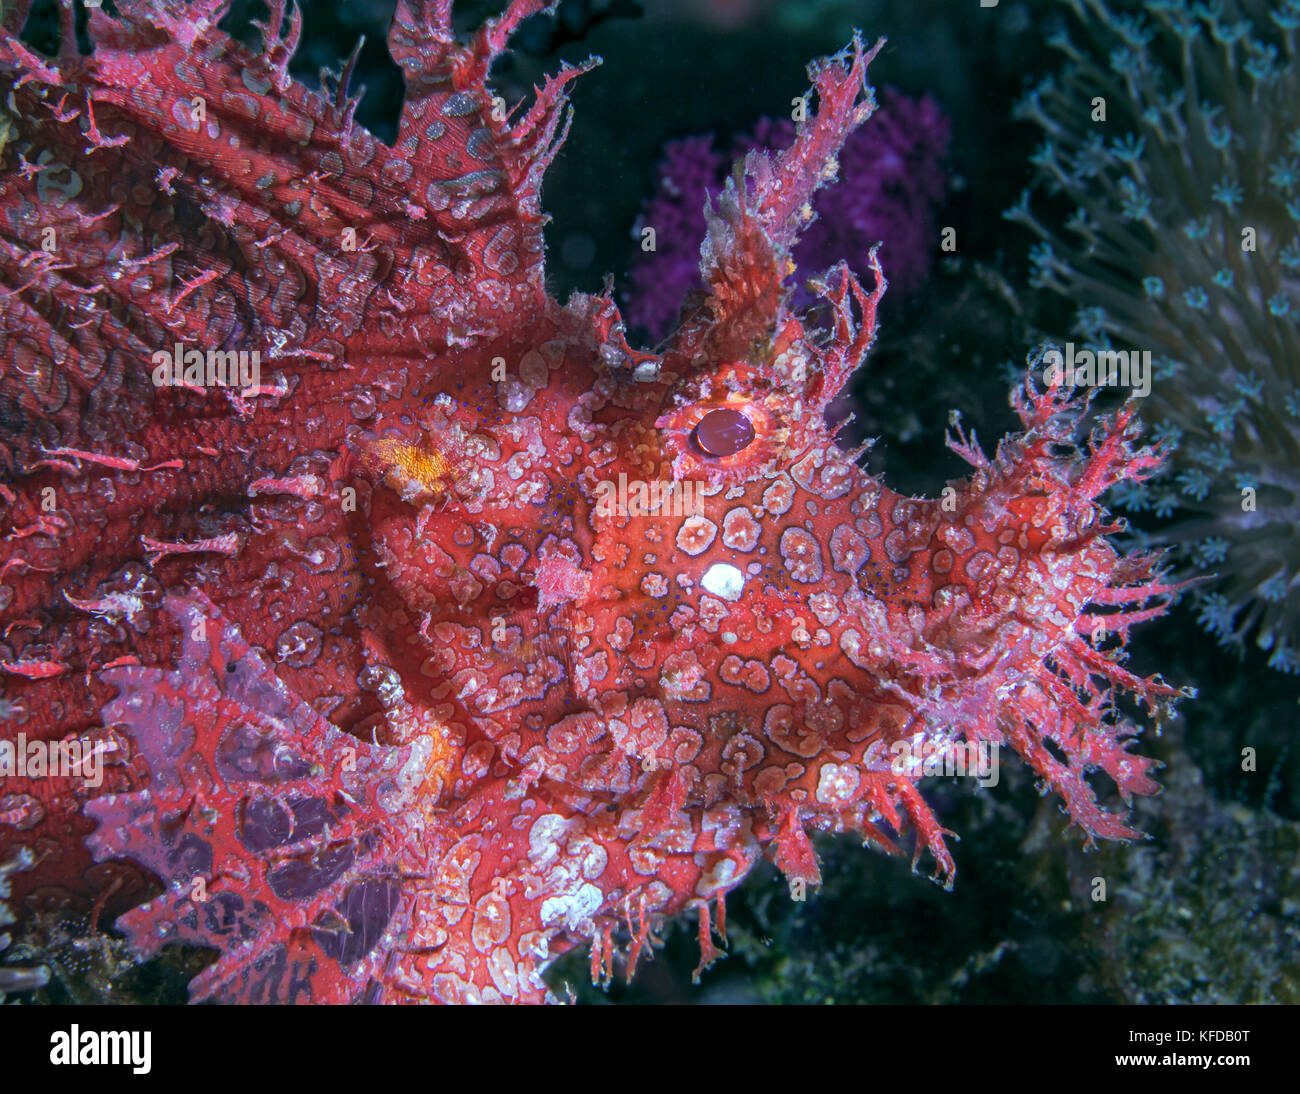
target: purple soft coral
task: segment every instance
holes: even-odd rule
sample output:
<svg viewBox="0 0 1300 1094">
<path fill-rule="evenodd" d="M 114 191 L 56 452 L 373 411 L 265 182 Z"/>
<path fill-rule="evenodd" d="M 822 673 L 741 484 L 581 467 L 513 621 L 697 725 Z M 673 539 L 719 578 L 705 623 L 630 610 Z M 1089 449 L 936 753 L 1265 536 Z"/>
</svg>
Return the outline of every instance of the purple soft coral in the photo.
<svg viewBox="0 0 1300 1094">
<path fill-rule="evenodd" d="M 870 247 L 883 241 L 882 255 L 893 289 L 905 294 L 915 289 L 927 276 L 935 249 L 934 209 L 947 187 L 947 173 L 943 165 L 950 136 L 950 122 L 932 98 L 913 99 L 890 91 L 868 124 L 848 137 L 840 156 L 839 180 L 819 194 L 815 206 L 819 218 L 808 228 L 793 253 L 800 279 L 821 272 L 844 255 L 856 275 L 870 281 Z M 657 339 L 667 334 L 689 290 L 702 288 L 699 266 L 699 245 L 705 234 L 704 203 L 706 193 L 713 199 L 721 190 L 729 158 L 715 150 L 713 136 L 697 136 L 666 143 L 657 192 L 643 205 L 641 225 L 655 228 L 655 250 L 640 252 L 632 269 L 628 319 Z M 777 152 L 792 143 L 795 127 L 791 121 L 761 118 L 752 134 L 735 139 L 730 160 L 737 161 L 753 148 Z"/>
</svg>

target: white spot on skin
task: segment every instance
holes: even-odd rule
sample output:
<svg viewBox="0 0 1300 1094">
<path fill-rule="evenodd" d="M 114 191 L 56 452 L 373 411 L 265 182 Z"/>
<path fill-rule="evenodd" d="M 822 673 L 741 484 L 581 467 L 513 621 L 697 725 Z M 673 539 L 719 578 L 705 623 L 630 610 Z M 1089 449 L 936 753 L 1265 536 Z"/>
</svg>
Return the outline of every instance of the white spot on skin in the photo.
<svg viewBox="0 0 1300 1094">
<path fill-rule="evenodd" d="M 660 684 L 666 698 L 692 702 L 705 702 L 711 697 L 711 687 L 695 654 L 689 650 L 672 655 L 665 659 L 660 676 Z"/>
<path fill-rule="evenodd" d="M 764 716 L 764 731 L 769 740 L 780 749 L 807 758 L 815 756 L 821 747 L 823 739 L 792 706 L 785 704 L 775 704 L 767 710 Z"/>
<path fill-rule="evenodd" d="M 568 827 L 568 823 L 560 814 L 550 813 L 538 817 L 531 827 L 529 834 L 529 861 L 537 868 L 542 868 L 554 860 L 558 853 L 558 840 Z"/>
<path fill-rule="evenodd" d="M 817 800 L 823 804 L 835 806 L 847 805 L 852 801 L 860 784 L 860 775 L 852 765 L 828 763 L 821 767 L 816 794 Z"/>
<path fill-rule="evenodd" d="M 513 959 L 504 946 L 498 946 L 492 950 L 487 959 L 488 969 L 493 981 L 504 997 L 511 998 L 519 993 L 517 970 Z"/>
<path fill-rule="evenodd" d="M 744 588 L 745 576 L 737 567 L 724 563 L 715 563 L 706 571 L 701 580 L 701 585 L 710 593 L 722 599 L 733 602 L 739 600 Z"/>
<path fill-rule="evenodd" d="M 720 678 L 726 683 L 736 686 L 742 686 L 757 694 L 767 691 L 771 682 L 770 674 L 761 661 L 755 660 L 746 661 L 733 654 L 725 658 L 719 668 Z"/>
<path fill-rule="evenodd" d="M 502 408 L 512 413 L 518 413 L 525 409 L 537 391 L 516 380 L 507 380 L 498 383 L 498 401 Z"/>
<path fill-rule="evenodd" d="M 562 924 L 569 930 L 577 930 L 582 922 L 599 910 L 603 901 L 601 890 L 595 884 L 585 883 L 573 891 L 543 900 L 541 911 L 542 923 L 547 926 L 557 926 Z"/>
<path fill-rule="evenodd" d="M 830 540 L 830 548 L 832 563 L 835 570 L 852 575 L 856 573 L 870 558 L 870 548 L 863 537 L 848 525 L 842 524 L 833 531 Z"/>
<path fill-rule="evenodd" d="M 787 572 L 793 580 L 805 584 L 819 581 L 823 574 L 823 565 L 820 547 L 814 537 L 802 528 L 788 528 L 782 535 L 779 548 Z"/>
<path fill-rule="evenodd" d="M 661 598 L 667 594 L 669 586 L 667 580 L 662 573 L 652 572 L 645 575 L 640 584 L 641 589 L 648 597 Z"/>
<path fill-rule="evenodd" d="M 492 892 L 482 897 L 476 904 L 471 931 L 472 942 L 477 952 L 486 954 L 501 946 L 509 936 L 511 927 L 510 907 L 506 900 Z"/>
<path fill-rule="evenodd" d="M 789 511 L 792 505 L 795 487 L 793 482 L 788 475 L 782 473 L 765 490 L 762 496 L 762 503 L 764 508 L 770 515 L 780 516 Z"/>
<path fill-rule="evenodd" d="M 702 554 L 713 542 L 717 534 L 717 527 L 714 522 L 702 516 L 691 516 L 686 519 L 678 530 L 676 537 L 677 547 L 693 557 Z"/>
<path fill-rule="evenodd" d="M 761 763 L 765 755 L 763 745 L 746 733 L 741 733 L 729 739 L 722 753 L 722 770 L 733 778 L 738 778 L 746 771 Z"/>
<path fill-rule="evenodd" d="M 825 592 L 818 592 L 809 597 L 809 605 L 819 622 L 825 626 L 833 625 L 840 617 L 840 611 L 836 598 Z"/>
<path fill-rule="evenodd" d="M 568 848 L 569 854 L 578 861 L 581 874 L 585 879 L 594 881 L 602 875 L 608 862 L 608 853 L 602 845 L 585 836 L 580 836 L 572 840 Z"/>
<path fill-rule="evenodd" d="M 696 885 L 696 893 L 703 897 L 709 898 L 720 892 L 725 890 L 734 883 L 737 872 L 736 864 L 730 857 L 722 856 L 702 873 L 700 879 Z"/>
<path fill-rule="evenodd" d="M 989 551 L 979 551 L 965 562 L 964 570 L 967 576 L 973 581 L 979 581 L 993 568 L 995 561 L 994 557 Z"/>
<path fill-rule="evenodd" d="M 760 537 L 760 526 L 750 510 L 744 506 L 739 506 L 730 510 L 724 517 L 722 539 L 724 545 L 734 550 L 743 551 L 751 551 L 756 547 Z"/>
<path fill-rule="evenodd" d="M 909 547 L 906 533 L 901 529 L 896 528 L 885 537 L 885 552 L 890 561 L 897 563 L 905 562 L 910 556 L 913 549 Z"/>
</svg>

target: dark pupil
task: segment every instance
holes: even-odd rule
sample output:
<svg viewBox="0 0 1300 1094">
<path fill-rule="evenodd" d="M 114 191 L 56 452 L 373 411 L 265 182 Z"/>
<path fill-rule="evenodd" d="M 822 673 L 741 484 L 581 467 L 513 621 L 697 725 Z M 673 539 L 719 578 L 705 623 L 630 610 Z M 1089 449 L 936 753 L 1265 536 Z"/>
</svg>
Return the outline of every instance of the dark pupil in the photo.
<svg viewBox="0 0 1300 1094">
<path fill-rule="evenodd" d="M 717 457 L 730 456 L 743 450 L 751 444 L 755 436 L 754 428 L 748 417 L 739 411 L 731 409 L 716 409 L 705 415 L 695 427 L 694 436 L 696 445 L 706 454 Z"/>
</svg>

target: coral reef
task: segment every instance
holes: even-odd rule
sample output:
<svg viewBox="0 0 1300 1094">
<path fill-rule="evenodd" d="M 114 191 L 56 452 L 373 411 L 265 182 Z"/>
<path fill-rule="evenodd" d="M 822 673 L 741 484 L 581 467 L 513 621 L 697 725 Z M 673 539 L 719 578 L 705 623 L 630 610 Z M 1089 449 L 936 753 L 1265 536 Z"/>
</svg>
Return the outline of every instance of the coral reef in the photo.
<svg viewBox="0 0 1300 1094">
<path fill-rule="evenodd" d="M 11 950 L 12 935 L 0 932 L 0 973 L 0 1003 L 6 1002 L 6 995 L 36 990 L 49 983 L 50 971 L 47 966 L 29 962 L 19 964 L 25 955 Z M 35 862 L 35 856 L 28 847 L 17 847 L 0 865 L 0 931 L 10 928 L 16 921 L 16 917 L 8 902 L 12 889 L 12 876 L 32 867 Z"/>
<path fill-rule="evenodd" d="M 120 987 L 122 977 L 139 963 L 128 942 L 99 929 L 88 917 L 69 916 L 60 901 L 49 911 L 39 912 L 30 918 L 20 939 L 11 946 L 10 956 L 25 961 L 42 971 L 33 1000 L 39 1002 L 103 1005 L 123 1001 Z"/>
<path fill-rule="evenodd" d="M 1239 648 L 1251 637 L 1281 672 L 1300 672 L 1300 555 L 1294 530 L 1300 518 L 1300 176 L 1300 4 L 1293 0 L 1225 0 L 1213 4 L 1158 0 L 1142 5 L 1071 0 L 1075 21 L 1052 42 L 1068 58 L 1063 70 L 1028 93 L 1018 115 L 1041 128 L 1045 139 L 1033 159 L 1040 200 L 1032 203 L 1029 191 L 1006 215 L 1040 237 L 1031 255 L 1034 286 L 1060 295 L 1077 308 L 1073 330 L 1093 347 L 1152 352 L 1155 376 L 1142 415 L 1174 449 L 1169 473 L 1157 482 L 1124 488 L 1121 501 L 1143 518 L 1157 542 L 1178 545 L 1196 573 L 1218 572 L 1221 582 L 1200 592 L 1200 620 L 1226 646 Z M 1068 212 L 1061 230 L 1046 209 Z"/>
<path fill-rule="evenodd" d="M 1300 998 L 1300 825 L 1271 811 L 1216 799 L 1187 753 L 1171 750 L 1164 808 L 1150 816 L 1151 843 L 1129 846 L 1119 855 L 1103 852 L 1100 861 L 1078 868 L 1076 889 L 1083 892 L 1093 875 L 1107 876 L 1112 894 L 1085 939 L 1097 953 L 1098 982 L 1114 1000 L 1132 1004 L 1295 1004 Z"/>
</svg>

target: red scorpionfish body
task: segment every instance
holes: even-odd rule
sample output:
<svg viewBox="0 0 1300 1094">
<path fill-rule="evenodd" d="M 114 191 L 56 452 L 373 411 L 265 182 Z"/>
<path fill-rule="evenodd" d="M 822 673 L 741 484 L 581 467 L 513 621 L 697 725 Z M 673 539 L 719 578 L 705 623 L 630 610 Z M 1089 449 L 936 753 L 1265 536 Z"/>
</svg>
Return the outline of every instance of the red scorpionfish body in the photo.
<svg viewBox="0 0 1300 1094">
<path fill-rule="evenodd" d="M 635 964 L 669 916 L 698 915 L 703 965 L 713 958 L 725 897 L 765 855 L 799 886 L 820 880 L 808 831 L 851 832 L 888 851 L 906 829 L 948 882 L 955 868 L 941 829 L 894 746 L 1009 745 L 1035 769 L 1089 836 L 1132 837 L 1122 817 L 1100 807 L 1084 776 L 1103 768 L 1126 797 L 1157 789 L 1111 701 L 1117 687 L 1159 706 L 1175 692 L 1121 667 L 1129 626 L 1160 611 L 1169 593 L 1152 558 L 1119 555 L 1097 498 L 1116 480 L 1148 474 L 1158 454 L 1138 447 L 1130 409 L 1097 424 L 1082 451 L 1069 443 L 1086 407 L 1061 390 L 1026 383 L 1015 399 L 1025 429 L 988 457 L 962 437 L 950 442 L 973 467 L 934 501 L 895 495 L 837 446 L 823 413 L 871 347 L 885 274 L 867 291 L 842 263 L 812 285 L 822 305 L 801 315 L 788 308 L 791 249 L 846 135 L 874 110 L 862 44 L 809 67 L 818 105 L 784 153 L 751 153 L 711 210 L 701 258 L 705 285 L 660 353 L 632 349 L 610 293 L 555 302 L 545 291 L 540 181 L 567 128 L 569 66 L 547 80 L 531 104 L 508 109 L 485 82 L 510 33 L 542 0 L 517 0 L 465 44 L 451 32 L 450 0 L 399 0 L 389 40 L 408 93 L 392 148 L 354 124 L 346 72 L 328 96 L 306 90 L 286 73 L 301 23 L 274 0 L 259 53 L 220 32 L 221 0 L 117 0 L 118 15 L 89 11 L 90 54 L 78 54 L 68 2 L 58 56 L 37 56 L 16 37 L 29 5 L 5 5 L 0 71 L 7 92 L 0 186 L 0 741 L 79 744 L 104 758 L 103 780 L 14 774 L 0 790 L 0 860 L 28 867 L 10 878 L 15 909 L 77 904 L 110 915 L 141 955 L 173 941 L 217 948 L 220 957 L 191 983 L 192 999 L 234 1001 L 543 1001 L 547 962 L 590 942 L 594 978 Z M 257 374 L 236 386 L 228 375 L 256 351 Z"/>
</svg>

